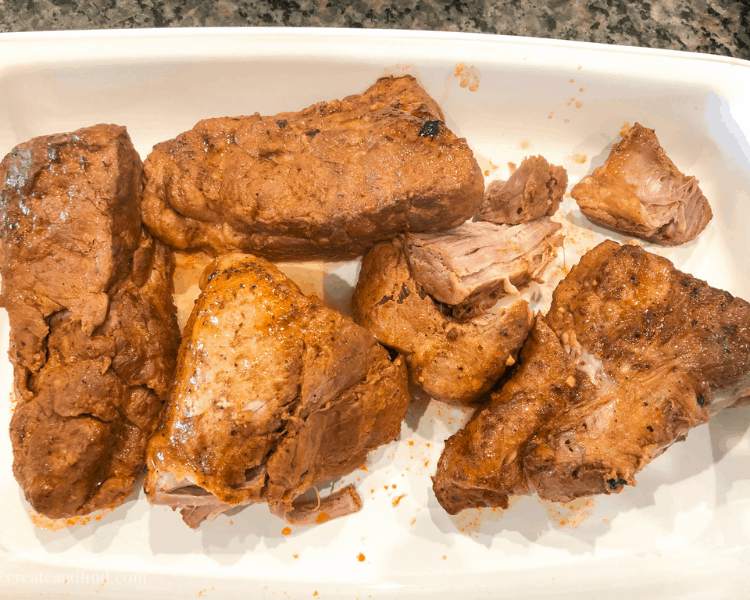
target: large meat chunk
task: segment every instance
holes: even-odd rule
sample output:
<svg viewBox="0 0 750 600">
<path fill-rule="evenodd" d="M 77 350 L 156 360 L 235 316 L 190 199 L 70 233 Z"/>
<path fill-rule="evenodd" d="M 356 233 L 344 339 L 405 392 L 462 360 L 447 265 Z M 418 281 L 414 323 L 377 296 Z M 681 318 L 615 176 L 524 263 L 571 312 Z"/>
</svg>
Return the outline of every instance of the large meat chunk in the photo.
<svg viewBox="0 0 750 600">
<path fill-rule="evenodd" d="M 354 320 L 375 334 L 381 343 L 406 355 L 411 380 L 433 397 L 446 402 L 468 404 L 476 401 L 493 386 L 508 366 L 512 364 L 532 324 L 532 314 L 526 301 L 519 301 L 495 314 L 487 314 L 464 321 L 459 321 L 444 314 L 439 305 L 416 284 L 405 257 L 401 241 L 396 239 L 378 244 L 365 255 L 353 299 Z"/>
<path fill-rule="evenodd" d="M 17 405 L 11 421 L 15 476 L 33 508 L 53 519 L 83 514 L 121 502 L 129 494 L 144 465 L 146 442 L 155 426 L 174 368 L 180 336 L 172 296 L 172 257 L 168 250 L 142 230 L 138 206 L 141 189 L 142 165 L 123 126 L 99 125 L 72 133 L 36 138 L 15 148 L 0 164 L 2 217 L 2 288 L 0 303 L 8 311 L 11 329 L 10 358 L 14 370 Z"/>
<path fill-rule="evenodd" d="M 542 156 L 533 156 L 524 159 L 518 169 L 513 172 L 507 181 L 494 181 L 486 188 L 483 204 L 474 219 L 488 221 L 495 223 L 514 225 L 553 215 L 557 211 L 567 187 L 568 181 L 567 173 L 564 167 L 552 165 Z"/>
<path fill-rule="evenodd" d="M 350 487 L 312 504 L 300 495 L 331 478 L 344 476 L 364 463 L 368 451 L 396 439 L 409 402 L 407 373 L 402 357 L 392 360 L 373 335 L 312 297 L 308 297 L 269 262 L 250 255 L 231 254 L 215 260 L 203 273 L 200 295 L 186 327 L 178 361 L 173 392 L 159 428 L 149 444 L 146 490 L 150 502 L 181 508 L 184 521 L 192 527 L 234 506 L 267 501 L 273 513 L 296 523 L 313 522 L 360 509 L 359 497 Z"/>
<path fill-rule="evenodd" d="M 436 300 L 453 306 L 453 316 L 462 317 L 478 315 L 495 304 L 499 298 L 507 294 L 518 294 L 518 288 L 533 280 L 538 280 L 548 265 L 557 255 L 557 248 L 562 245 L 561 225 L 544 216 L 537 220 L 513 226 L 501 225 L 485 222 L 468 222 L 442 233 L 406 234 L 404 247 L 411 272 L 418 286 Z"/>
<path fill-rule="evenodd" d="M 606 162 L 580 181 L 571 191 L 583 214 L 592 221 L 607 228 L 665 245 L 679 245 L 692 240 L 704 229 L 712 217 L 712 211 L 695 178 L 681 173 L 662 149 L 653 131 L 636 123 L 618 144 L 614 145 Z"/>
<path fill-rule="evenodd" d="M 549 315 L 538 320 L 522 351 L 520 364 L 508 383 L 461 430 L 447 441 L 432 485 L 440 504 L 451 514 L 476 506 L 508 506 L 508 497 L 534 489 L 543 499 L 565 501 L 592 494 L 620 492 L 625 484 L 635 485 L 635 474 L 675 442 L 684 439 L 691 428 L 706 422 L 715 411 L 750 400 L 750 304 L 675 269 L 667 259 L 646 252 L 640 248 L 606 241 L 587 253 L 556 290 Z"/>
<path fill-rule="evenodd" d="M 362 94 L 317 104 L 299 112 L 274 115 L 207 119 L 173 140 L 156 145 L 145 164 L 144 221 L 155 235 L 170 245 L 182 249 L 199 248 L 215 254 L 231 251 L 249 252 L 275 259 L 345 258 L 357 256 L 374 243 L 404 231 L 431 231 L 455 226 L 472 216 L 482 201 L 484 186 L 481 171 L 468 145 L 447 129 L 442 111 L 412 76 L 382 78 Z"/>
</svg>

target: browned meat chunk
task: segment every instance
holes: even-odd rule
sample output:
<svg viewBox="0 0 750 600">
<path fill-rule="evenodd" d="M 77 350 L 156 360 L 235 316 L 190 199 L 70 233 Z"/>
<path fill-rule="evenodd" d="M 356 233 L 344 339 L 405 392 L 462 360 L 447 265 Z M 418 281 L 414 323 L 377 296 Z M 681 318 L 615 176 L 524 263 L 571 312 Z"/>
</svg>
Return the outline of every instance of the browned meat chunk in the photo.
<svg viewBox="0 0 750 600">
<path fill-rule="evenodd" d="M 517 294 L 519 287 L 539 278 L 556 255 L 556 248 L 562 245 L 561 225 L 545 218 L 515 226 L 501 225 L 485 222 L 468 222 L 442 233 L 428 234 L 406 234 L 404 247 L 411 272 L 418 286 L 436 300 L 453 306 L 453 316 L 460 317 L 478 315 L 495 304 L 499 298 L 507 294 Z"/>
<path fill-rule="evenodd" d="M 203 273 L 202 289 L 184 333 L 173 391 L 160 426 L 149 445 L 146 490 L 150 502 L 181 508 L 184 521 L 192 527 L 234 506 L 267 501 L 273 513 L 301 524 L 359 510 L 359 496 L 348 487 L 316 503 L 299 496 L 331 478 L 343 476 L 362 465 L 369 451 L 397 438 L 409 402 L 407 372 L 402 357 L 393 361 L 370 333 L 323 304 L 314 296 L 309 298 L 269 262 L 249 255 L 229 254 L 213 262 Z"/>
<path fill-rule="evenodd" d="M 532 315 L 526 301 L 518 301 L 509 308 L 461 322 L 444 315 L 431 297 L 420 290 L 410 272 L 400 240 L 379 243 L 365 255 L 353 299 L 353 308 L 356 322 L 374 333 L 381 343 L 406 355 L 412 381 L 423 388 L 430 396 L 446 402 L 468 404 L 477 400 L 492 387 L 515 358 L 531 326 Z"/>
<path fill-rule="evenodd" d="M 156 236 L 177 249 L 200 248 L 217 255 L 229 251 L 250 252 L 274 259 L 346 258 L 362 254 L 371 244 L 403 231 L 431 231 L 456 226 L 473 215 L 482 200 L 484 185 L 481 171 L 468 145 L 448 130 L 441 109 L 411 76 L 381 78 L 365 92 L 339 101 L 323 102 L 296 113 L 283 113 L 270 117 L 259 116 L 207 119 L 173 140 L 156 145 L 145 164 L 144 221 Z"/>
<path fill-rule="evenodd" d="M 668 260 L 633 246 L 622 246 L 608 240 L 586 254 L 555 291 L 549 314 L 538 320 L 521 353 L 521 363 L 509 381 L 465 427 L 447 441 L 432 485 L 440 504 L 451 514 L 476 506 L 508 506 L 508 497 L 534 489 L 542 499 L 565 501 L 592 494 L 620 492 L 625 484 L 635 485 L 635 474 L 696 426 L 706 422 L 711 414 L 750 396 L 750 304 L 675 269 Z"/>
<path fill-rule="evenodd" d="M 618 232 L 633 235 L 652 242 L 667 245 L 679 245 L 692 240 L 704 229 L 712 217 L 712 211 L 695 178 L 682 174 L 668 157 L 656 138 L 654 131 L 636 123 L 619 143 L 614 145 L 606 162 L 580 181 L 571 191 L 583 214 L 593 222 Z"/>
<path fill-rule="evenodd" d="M 551 216 L 557 211 L 567 187 L 568 181 L 567 172 L 563 167 L 549 164 L 543 156 L 532 156 L 523 160 L 519 168 L 505 181 L 494 181 L 487 186 L 483 203 L 475 218 L 495 223 L 513 225 L 523 223 L 546 216 Z"/>
<path fill-rule="evenodd" d="M 121 502 L 130 492 L 144 465 L 146 441 L 156 425 L 175 365 L 179 336 L 172 294 L 172 259 L 169 251 L 142 230 L 138 206 L 141 188 L 142 165 L 123 126 L 100 125 L 65 134 L 36 138 L 15 148 L 0 164 L 2 220 L 2 289 L 0 304 L 8 310 L 11 329 L 10 359 L 14 369 L 17 406 L 11 421 L 15 476 L 35 510 L 53 519 L 83 514 Z"/>
</svg>

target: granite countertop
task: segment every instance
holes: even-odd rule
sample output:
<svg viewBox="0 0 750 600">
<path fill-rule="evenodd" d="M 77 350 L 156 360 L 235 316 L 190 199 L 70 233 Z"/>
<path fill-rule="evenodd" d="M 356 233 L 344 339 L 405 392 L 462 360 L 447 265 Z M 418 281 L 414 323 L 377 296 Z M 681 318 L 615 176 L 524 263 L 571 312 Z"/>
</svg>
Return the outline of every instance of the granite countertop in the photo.
<svg viewBox="0 0 750 600">
<path fill-rule="evenodd" d="M 214 1 L 184 0 L 0 0 L 0 32 L 88 29 L 223 26 L 293 26 L 439 30 L 515 35 L 661 48 L 717 54 L 750 60 L 750 0 L 657 0 L 634 2 L 623 0 L 408 0 L 329 0 L 220 0 Z"/>
</svg>

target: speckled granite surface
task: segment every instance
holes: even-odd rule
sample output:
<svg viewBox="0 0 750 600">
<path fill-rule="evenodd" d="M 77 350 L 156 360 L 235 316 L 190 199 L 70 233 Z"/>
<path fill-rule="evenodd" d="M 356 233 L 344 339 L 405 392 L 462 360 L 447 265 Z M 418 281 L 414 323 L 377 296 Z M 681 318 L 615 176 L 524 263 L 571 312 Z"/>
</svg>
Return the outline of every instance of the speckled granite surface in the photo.
<svg viewBox="0 0 750 600">
<path fill-rule="evenodd" d="M 0 32 L 79 29 L 222 26 L 294 26 L 445 30 L 542 37 L 695 51 L 750 59 L 750 0 L 657 0 L 634 2 L 623 0 L 405 0 L 398 1 L 330 0 L 219 0 L 215 1 L 185 0 L 156 1 L 152 0 L 0 0 Z"/>
</svg>

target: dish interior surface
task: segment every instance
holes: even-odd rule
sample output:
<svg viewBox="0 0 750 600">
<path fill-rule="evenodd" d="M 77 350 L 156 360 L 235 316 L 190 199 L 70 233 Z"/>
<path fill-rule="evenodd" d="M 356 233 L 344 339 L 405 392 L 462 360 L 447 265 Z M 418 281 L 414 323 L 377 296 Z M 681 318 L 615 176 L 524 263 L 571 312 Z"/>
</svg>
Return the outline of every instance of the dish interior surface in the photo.
<svg viewBox="0 0 750 600">
<path fill-rule="evenodd" d="M 750 547 L 750 408 L 727 410 L 696 430 L 639 474 L 638 485 L 619 494 L 556 505 L 531 496 L 515 499 L 508 510 L 469 510 L 451 518 L 436 502 L 430 482 L 445 439 L 464 424 L 470 412 L 416 396 L 397 441 L 372 453 L 365 468 L 321 490 L 322 494 L 353 481 L 365 503 L 360 513 L 312 527 L 289 527 L 261 505 L 233 511 L 192 531 L 168 507 L 150 507 L 141 491 L 115 510 L 60 524 L 33 515 L 12 475 L 8 404 L 0 416 L 0 593 L 123 596 L 160 590 L 165 597 L 219 593 L 336 597 L 474 596 L 541 597 L 604 591 L 615 597 L 723 597 L 746 586 Z M 750 110 L 741 99 L 750 92 L 750 66 L 738 61 L 642 50 L 452 34 L 244 31 L 205 32 L 6 36 L 0 39 L 0 153 L 29 138 L 103 122 L 125 125 L 143 159 L 155 143 L 175 137 L 202 118 L 297 110 L 314 103 L 361 92 L 382 75 L 413 74 L 442 107 L 450 129 L 467 139 L 489 181 L 506 176 L 526 156 L 539 154 L 568 170 L 571 187 L 603 162 L 627 123 L 651 127 L 680 171 L 697 177 L 715 217 L 696 241 L 673 249 L 643 246 L 668 257 L 679 268 L 737 296 L 750 300 Z M 582 253 L 607 237 L 624 243 L 632 240 L 591 225 L 568 195 L 558 214 L 566 235 L 565 251 L 549 269 L 545 284 L 533 284 L 521 294 L 546 311 L 553 287 Z M 303 289 L 346 313 L 359 263 L 313 263 L 281 265 Z M 177 255 L 176 291 L 182 326 L 198 293 L 196 281 L 207 256 Z M 7 358 L 8 324 L 5 311 L 0 316 L 0 396 L 12 400 L 12 371 Z"/>
</svg>

